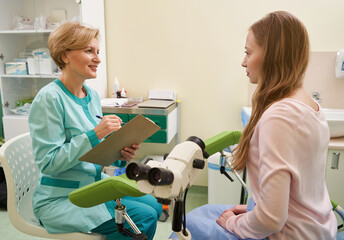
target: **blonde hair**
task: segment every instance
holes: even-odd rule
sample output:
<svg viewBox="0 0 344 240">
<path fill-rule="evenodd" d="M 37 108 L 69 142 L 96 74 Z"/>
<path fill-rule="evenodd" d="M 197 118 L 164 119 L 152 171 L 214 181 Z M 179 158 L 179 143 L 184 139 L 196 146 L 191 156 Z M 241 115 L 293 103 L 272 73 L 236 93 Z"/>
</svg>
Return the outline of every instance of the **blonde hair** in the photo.
<svg viewBox="0 0 344 240">
<path fill-rule="evenodd" d="M 309 40 L 307 30 L 300 20 L 288 12 L 283 11 L 271 12 L 263 18 L 252 25 L 250 29 L 255 37 L 257 43 L 263 50 L 263 59 L 260 71 L 260 75 L 258 81 L 258 85 L 252 97 L 252 113 L 248 124 L 245 128 L 235 152 L 233 166 L 237 170 L 241 170 L 245 167 L 248 156 L 250 141 L 254 132 L 255 128 L 263 113 L 270 105 L 279 100 L 286 97 L 298 88 L 302 87 L 304 75 L 308 64 L 309 56 Z"/>
<path fill-rule="evenodd" d="M 89 44 L 91 40 L 98 37 L 99 31 L 98 29 L 95 29 L 81 25 L 79 22 L 68 22 L 63 24 L 53 31 L 50 35 L 48 41 L 48 47 L 52 58 L 57 65 L 62 69 L 67 65 L 62 61 L 62 56 L 66 51 L 73 50 L 77 50 L 85 48 Z"/>
</svg>

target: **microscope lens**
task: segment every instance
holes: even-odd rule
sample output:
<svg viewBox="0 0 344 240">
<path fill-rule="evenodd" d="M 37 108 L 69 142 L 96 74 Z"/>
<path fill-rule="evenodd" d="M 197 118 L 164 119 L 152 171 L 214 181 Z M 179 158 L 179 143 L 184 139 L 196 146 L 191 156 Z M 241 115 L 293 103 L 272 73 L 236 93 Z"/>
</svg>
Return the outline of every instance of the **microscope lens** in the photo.
<svg viewBox="0 0 344 240">
<path fill-rule="evenodd" d="M 131 163 L 127 166 L 126 170 L 126 174 L 129 179 L 136 180 L 136 181 L 141 180 L 147 180 L 148 176 L 148 173 L 151 168 L 150 166 L 140 163 Z"/>
<path fill-rule="evenodd" d="M 149 171 L 148 176 L 148 181 L 153 185 L 168 185 L 172 184 L 174 179 L 174 175 L 173 172 L 168 169 L 160 168 L 153 168 Z"/>
<path fill-rule="evenodd" d="M 152 176 L 155 182 L 160 182 L 162 177 L 161 175 L 161 171 L 154 171 L 153 174 L 153 176 Z"/>
<path fill-rule="evenodd" d="M 139 173 L 139 170 L 137 164 L 136 166 L 132 168 L 131 173 L 133 176 L 138 177 Z"/>
</svg>

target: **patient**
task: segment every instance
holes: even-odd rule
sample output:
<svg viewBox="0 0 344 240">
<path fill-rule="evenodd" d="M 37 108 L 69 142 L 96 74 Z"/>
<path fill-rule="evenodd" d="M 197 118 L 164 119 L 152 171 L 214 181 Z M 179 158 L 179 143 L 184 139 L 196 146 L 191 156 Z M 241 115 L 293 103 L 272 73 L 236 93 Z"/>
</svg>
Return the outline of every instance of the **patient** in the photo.
<svg viewBox="0 0 344 240">
<path fill-rule="evenodd" d="M 288 12 L 278 11 L 269 14 L 251 26 L 246 39 L 246 54 L 242 64 L 251 83 L 258 84 L 252 100 L 252 113 L 250 121 L 244 130 L 238 146 L 234 153 L 234 168 L 239 171 L 247 167 L 248 174 L 251 185 L 252 197 L 249 212 L 246 205 L 238 205 L 226 210 L 222 207 L 216 222 L 228 232 L 216 239 L 245 239 L 249 238 L 258 239 L 264 238 L 273 239 L 320 239 L 327 240 L 336 238 L 337 225 L 325 183 L 325 176 L 327 149 L 330 137 L 328 126 L 320 105 L 307 94 L 303 87 L 303 81 L 309 58 L 309 41 L 307 32 L 304 25 L 294 16 Z M 203 215 L 205 220 L 221 206 L 212 205 L 199 208 L 197 212 L 188 214 L 187 222 L 195 221 L 196 226 L 191 233 L 198 239 L 205 239 L 208 231 L 221 232 L 217 227 L 201 225 Z"/>
<path fill-rule="evenodd" d="M 29 119 L 30 132 L 32 139 L 35 158 L 41 172 L 41 175 L 33 196 L 33 207 L 35 215 L 48 232 L 53 233 L 82 232 L 96 232 L 106 236 L 106 240 L 123 239 L 133 239 L 117 232 L 114 213 L 115 201 L 107 202 L 91 208 L 81 208 L 74 205 L 68 200 L 68 195 L 71 191 L 109 176 L 102 173 L 100 165 L 78 161 L 81 156 L 94 147 L 108 135 L 121 127 L 121 119 L 114 115 L 109 115 L 99 119 L 95 116 L 102 115 L 102 111 L 99 97 L 96 91 L 84 84 L 86 79 L 96 78 L 98 65 L 100 64 L 98 42 L 98 30 L 83 26 L 78 22 L 73 23 L 65 23 L 50 34 L 48 44 L 51 55 L 56 64 L 61 68 L 62 72 L 60 77 L 40 90 L 32 104 Z M 139 198 L 123 197 L 122 202 L 127 208 L 127 212 L 140 230 L 151 240 L 154 236 L 157 223 L 162 211 L 162 206 L 150 194 Z M 125 166 L 127 162 L 134 158 L 139 145 L 132 145 L 121 150 L 122 158 L 116 162 L 117 166 Z M 126 223 L 125 227 L 130 230 L 130 226 Z"/>
</svg>

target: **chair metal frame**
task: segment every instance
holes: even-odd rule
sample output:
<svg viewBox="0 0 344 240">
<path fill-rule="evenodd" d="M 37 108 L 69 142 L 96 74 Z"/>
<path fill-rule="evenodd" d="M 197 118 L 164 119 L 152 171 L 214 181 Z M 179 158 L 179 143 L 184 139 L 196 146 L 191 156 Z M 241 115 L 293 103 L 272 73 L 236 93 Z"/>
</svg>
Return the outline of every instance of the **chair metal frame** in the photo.
<svg viewBox="0 0 344 240">
<path fill-rule="evenodd" d="M 2 147 L 0 147 L 0 161 L 4 170 L 6 181 L 8 194 L 7 205 L 8 215 L 11 222 L 16 229 L 23 233 L 33 236 L 52 239 L 79 240 L 103 240 L 105 236 L 95 233 L 83 233 L 79 232 L 52 234 L 48 233 L 35 216 L 33 212 L 32 201 L 32 196 L 38 180 L 40 172 L 34 158 L 32 148 L 32 141 L 29 133 L 25 133 L 6 141 Z"/>
</svg>

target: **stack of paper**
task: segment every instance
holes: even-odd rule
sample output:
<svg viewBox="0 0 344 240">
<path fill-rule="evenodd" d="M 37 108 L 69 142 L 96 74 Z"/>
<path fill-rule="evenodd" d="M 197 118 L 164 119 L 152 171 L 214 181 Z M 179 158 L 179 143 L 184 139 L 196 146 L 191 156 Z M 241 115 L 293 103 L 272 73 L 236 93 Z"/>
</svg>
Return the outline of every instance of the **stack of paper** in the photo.
<svg viewBox="0 0 344 240">
<path fill-rule="evenodd" d="M 172 90 L 149 90 L 148 97 L 150 99 L 168 100 L 176 101 L 176 95 L 174 91 Z"/>
<path fill-rule="evenodd" d="M 163 100 L 148 100 L 138 104 L 138 107 L 141 108 L 156 108 L 165 109 L 172 105 L 174 102 L 175 101 Z"/>
<path fill-rule="evenodd" d="M 126 98 L 103 98 L 105 99 L 101 99 L 101 106 L 104 107 L 117 107 L 122 106 L 128 103 L 128 99 Z"/>
</svg>

